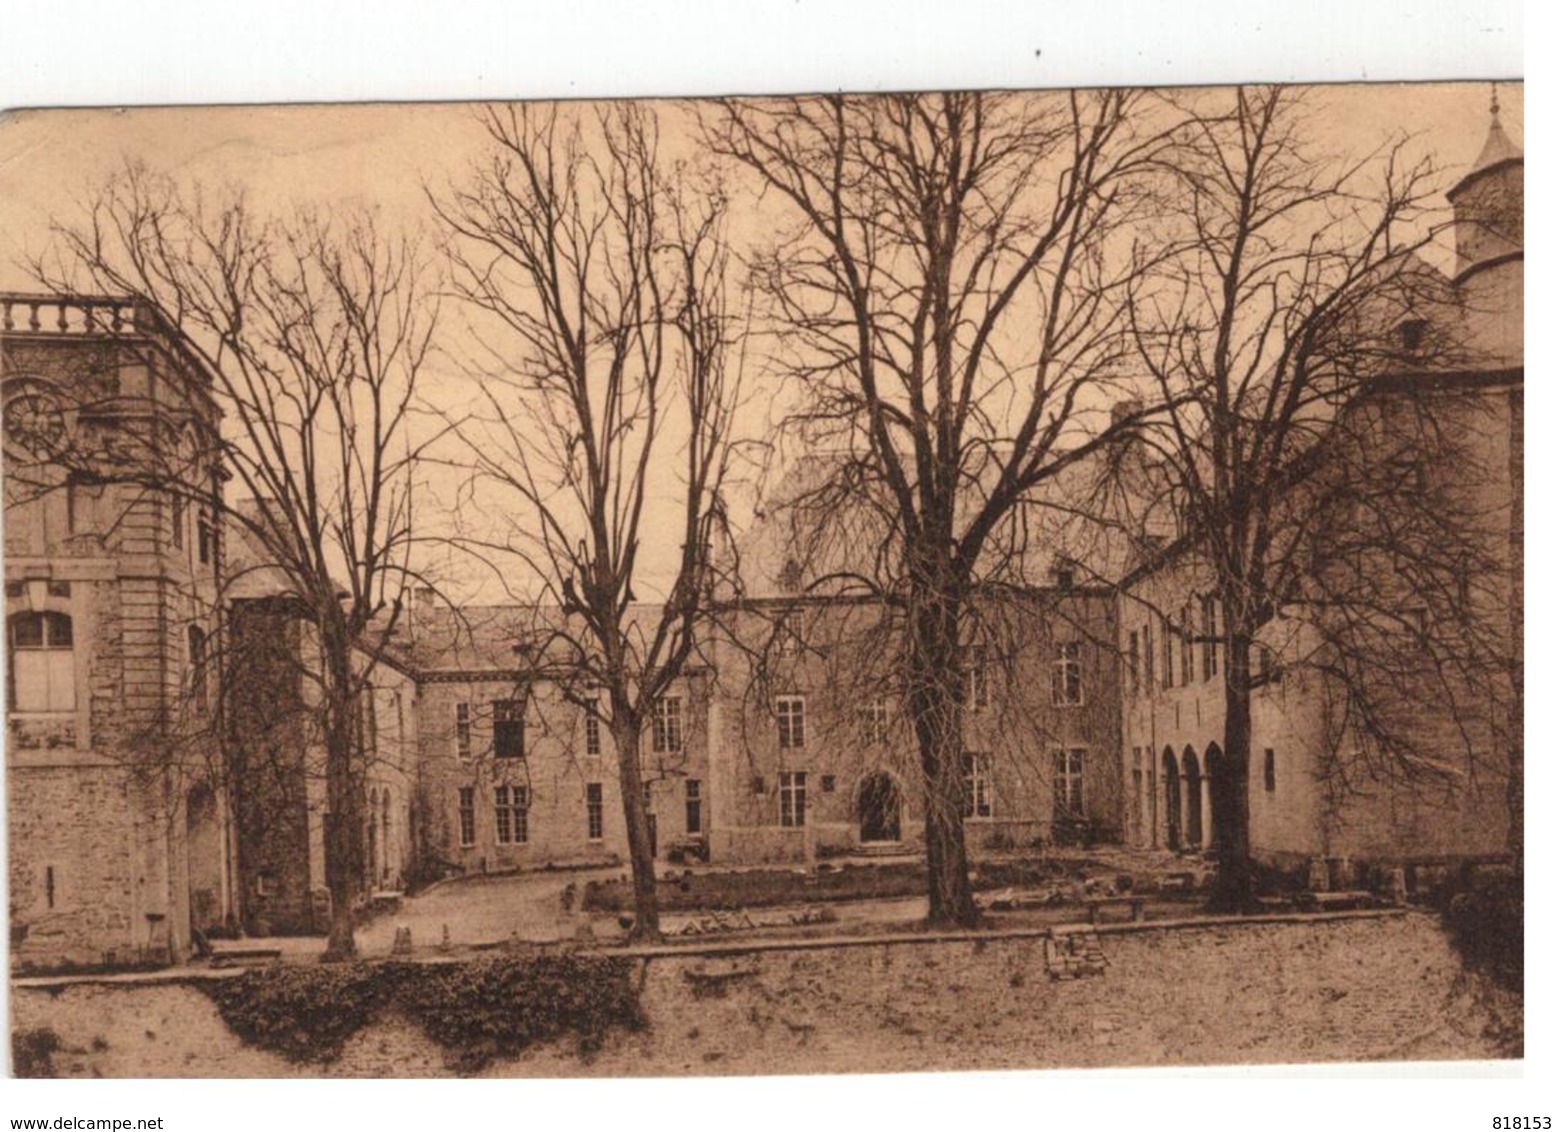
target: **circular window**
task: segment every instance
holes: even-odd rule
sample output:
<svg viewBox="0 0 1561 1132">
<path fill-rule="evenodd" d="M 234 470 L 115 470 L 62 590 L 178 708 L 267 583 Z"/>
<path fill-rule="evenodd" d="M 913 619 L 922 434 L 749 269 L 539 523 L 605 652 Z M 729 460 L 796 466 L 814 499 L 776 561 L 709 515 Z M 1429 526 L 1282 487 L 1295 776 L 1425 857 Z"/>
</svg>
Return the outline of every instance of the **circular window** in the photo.
<svg viewBox="0 0 1561 1132">
<path fill-rule="evenodd" d="M 66 417 L 62 399 L 50 384 L 34 379 L 22 379 L 10 384 L 4 399 L 4 437 L 8 447 L 35 455 L 50 453 L 58 449 L 66 433 Z"/>
</svg>

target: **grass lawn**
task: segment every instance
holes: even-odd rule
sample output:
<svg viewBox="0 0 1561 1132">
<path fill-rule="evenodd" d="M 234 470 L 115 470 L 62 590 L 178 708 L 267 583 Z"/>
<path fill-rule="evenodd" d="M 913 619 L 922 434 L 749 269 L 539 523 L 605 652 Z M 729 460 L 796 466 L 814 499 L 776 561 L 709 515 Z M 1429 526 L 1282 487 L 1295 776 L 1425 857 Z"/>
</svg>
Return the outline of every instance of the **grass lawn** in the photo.
<svg viewBox="0 0 1561 1132">
<path fill-rule="evenodd" d="M 805 903 L 917 896 L 926 893 L 926 869 L 920 864 L 901 863 L 881 865 L 845 865 L 825 871 L 780 868 L 748 871 L 692 873 L 659 880 L 658 900 L 662 911 L 750 908 Z M 1078 871 L 1074 863 L 1038 860 L 978 862 L 972 869 L 972 883 L 977 891 L 1057 882 Z M 587 883 L 582 896 L 582 909 L 595 912 L 622 912 L 633 908 L 632 885 L 617 880 Z"/>
</svg>

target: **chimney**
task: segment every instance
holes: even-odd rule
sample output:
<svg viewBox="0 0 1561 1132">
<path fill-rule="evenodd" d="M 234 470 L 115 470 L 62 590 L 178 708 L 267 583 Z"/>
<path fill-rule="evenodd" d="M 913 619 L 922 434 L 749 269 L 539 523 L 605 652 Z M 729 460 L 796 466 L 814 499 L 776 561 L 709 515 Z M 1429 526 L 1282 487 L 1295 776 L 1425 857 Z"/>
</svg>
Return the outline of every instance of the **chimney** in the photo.
<svg viewBox="0 0 1561 1132">
<path fill-rule="evenodd" d="M 1138 398 L 1129 398 L 1114 402 L 1111 411 L 1111 426 L 1117 426 L 1129 418 L 1142 412 L 1144 408 L 1144 402 Z"/>
</svg>

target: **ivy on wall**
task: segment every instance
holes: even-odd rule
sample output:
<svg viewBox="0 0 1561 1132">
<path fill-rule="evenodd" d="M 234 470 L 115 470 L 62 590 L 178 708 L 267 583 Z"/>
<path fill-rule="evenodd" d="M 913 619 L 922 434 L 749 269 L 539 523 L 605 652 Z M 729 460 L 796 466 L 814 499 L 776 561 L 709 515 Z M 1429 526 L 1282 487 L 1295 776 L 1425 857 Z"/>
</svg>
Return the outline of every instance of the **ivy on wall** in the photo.
<svg viewBox="0 0 1561 1132">
<path fill-rule="evenodd" d="M 538 956 L 500 956 L 450 964 L 391 963 L 307 966 L 278 965 L 251 970 L 236 978 L 201 983 L 228 1027 L 244 1041 L 301 1063 L 324 1063 L 339 1057 L 348 1039 L 382 1013 L 396 1009 L 415 1020 L 426 1035 L 446 1050 L 454 1066 L 468 1072 L 479 1070 L 496 1057 L 513 1056 L 531 1045 L 573 1036 L 582 1057 L 600 1049 L 610 1029 L 642 1030 L 647 1024 L 632 975 L 633 961 L 620 957 L 563 954 Z"/>
</svg>

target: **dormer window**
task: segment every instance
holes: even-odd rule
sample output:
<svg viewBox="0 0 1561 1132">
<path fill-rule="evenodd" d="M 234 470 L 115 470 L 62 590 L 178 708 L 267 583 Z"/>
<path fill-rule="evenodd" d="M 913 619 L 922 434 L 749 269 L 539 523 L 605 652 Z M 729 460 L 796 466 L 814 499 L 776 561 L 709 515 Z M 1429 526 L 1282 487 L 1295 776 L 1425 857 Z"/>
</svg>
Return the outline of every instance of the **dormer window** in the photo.
<svg viewBox="0 0 1561 1132">
<path fill-rule="evenodd" d="M 777 655 L 784 657 L 793 657 L 801 654 L 804 646 L 802 615 L 799 610 L 791 610 L 782 614 L 777 628 L 776 641 Z"/>
<path fill-rule="evenodd" d="M 1421 349 L 1425 342 L 1429 328 L 1429 322 L 1424 319 L 1410 319 L 1402 322 L 1399 326 L 1400 341 L 1403 349 L 1407 351 L 1415 351 Z"/>
</svg>

